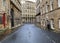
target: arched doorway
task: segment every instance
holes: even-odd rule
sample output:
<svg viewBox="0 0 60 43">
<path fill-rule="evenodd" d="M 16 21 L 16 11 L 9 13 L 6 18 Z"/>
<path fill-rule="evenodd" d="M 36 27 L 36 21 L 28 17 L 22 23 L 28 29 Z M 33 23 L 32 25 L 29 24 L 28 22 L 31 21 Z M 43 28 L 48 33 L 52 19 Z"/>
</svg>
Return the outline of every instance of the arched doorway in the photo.
<svg viewBox="0 0 60 43">
<path fill-rule="evenodd" d="M 14 27 L 14 11 L 11 7 L 11 27 Z"/>
</svg>

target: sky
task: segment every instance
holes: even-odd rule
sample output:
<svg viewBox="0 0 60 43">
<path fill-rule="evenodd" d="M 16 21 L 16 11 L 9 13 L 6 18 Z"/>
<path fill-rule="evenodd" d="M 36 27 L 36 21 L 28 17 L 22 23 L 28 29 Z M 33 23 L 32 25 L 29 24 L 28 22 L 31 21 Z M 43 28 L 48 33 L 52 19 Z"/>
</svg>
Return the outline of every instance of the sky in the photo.
<svg viewBox="0 0 60 43">
<path fill-rule="evenodd" d="M 31 1 L 36 2 L 36 0 L 28 0 Z"/>
<path fill-rule="evenodd" d="M 26 0 L 22 0 L 21 3 L 25 3 L 25 1 L 28 1 Z M 29 1 L 36 2 L 36 0 L 28 0 Z"/>
</svg>

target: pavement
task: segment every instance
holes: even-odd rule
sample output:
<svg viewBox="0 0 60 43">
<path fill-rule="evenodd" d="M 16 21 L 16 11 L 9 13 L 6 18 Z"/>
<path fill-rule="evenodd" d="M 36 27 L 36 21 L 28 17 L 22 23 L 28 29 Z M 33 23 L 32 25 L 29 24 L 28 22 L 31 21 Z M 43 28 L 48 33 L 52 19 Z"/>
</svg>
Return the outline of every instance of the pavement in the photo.
<svg viewBox="0 0 60 43">
<path fill-rule="evenodd" d="M 4 39 L 6 39 L 4 38 L 10 35 L 16 31 L 22 26 L 24 25 L 22 24 L 23 25 L 20 24 L 16 26 L 15 26 L 10 29 L 1 29 L 0 32 L 0 41 Z"/>
<path fill-rule="evenodd" d="M 0 41 L 0 43 L 60 43 L 60 34 L 52 32 L 53 31 L 49 31 L 43 30 L 39 28 L 33 24 L 25 24 L 16 31 L 10 35 L 5 38 L 4 40 Z"/>
</svg>

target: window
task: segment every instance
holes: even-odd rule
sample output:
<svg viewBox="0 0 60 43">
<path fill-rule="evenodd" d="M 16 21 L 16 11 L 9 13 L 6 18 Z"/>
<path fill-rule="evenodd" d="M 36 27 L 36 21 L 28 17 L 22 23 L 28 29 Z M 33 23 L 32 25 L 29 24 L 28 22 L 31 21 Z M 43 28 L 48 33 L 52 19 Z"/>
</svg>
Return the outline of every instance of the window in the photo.
<svg viewBox="0 0 60 43">
<path fill-rule="evenodd" d="M 43 25 L 43 20 L 41 20 L 41 25 Z"/>
<path fill-rule="evenodd" d="M 39 16 L 36 17 L 37 22 L 40 22 Z"/>
<path fill-rule="evenodd" d="M 41 0 L 37 0 L 37 7 L 39 5 L 40 1 Z"/>
<path fill-rule="evenodd" d="M 42 11 L 43 13 L 42 8 L 43 7 L 40 8 L 41 14 L 42 16 Z"/>
<path fill-rule="evenodd" d="M 42 2 L 42 0 L 39 1 Z"/>
<path fill-rule="evenodd" d="M 46 19 L 48 19 L 48 14 L 46 14 Z"/>
<path fill-rule="evenodd" d="M 51 29 L 54 29 L 54 20 L 52 18 L 50 22 L 51 25 Z"/>
<path fill-rule="evenodd" d="M 60 27 L 60 18 L 59 20 L 59 29 Z"/>
<path fill-rule="evenodd" d="M 44 23 L 43 26 L 45 26 L 45 19 L 43 19 Z"/>
<path fill-rule="evenodd" d="M 5 3 L 6 0 L 2 0 L 3 4 L 4 7 L 6 5 L 6 1 Z"/>
<path fill-rule="evenodd" d="M 43 6 L 43 13 L 45 13 L 45 8 Z"/>
<path fill-rule="evenodd" d="M 48 6 L 46 4 L 46 12 L 48 12 Z"/>
<path fill-rule="evenodd" d="M 50 9 L 53 10 L 53 0 L 50 0 Z"/>
<path fill-rule="evenodd" d="M 58 0 L 58 7 L 60 7 L 60 0 Z"/>
</svg>

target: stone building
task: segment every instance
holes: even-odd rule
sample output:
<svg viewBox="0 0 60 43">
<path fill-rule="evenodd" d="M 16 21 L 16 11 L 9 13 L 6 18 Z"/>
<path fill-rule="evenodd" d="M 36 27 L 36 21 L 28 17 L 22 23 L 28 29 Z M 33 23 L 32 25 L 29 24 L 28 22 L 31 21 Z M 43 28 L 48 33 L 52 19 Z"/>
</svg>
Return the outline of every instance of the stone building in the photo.
<svg viewBox="0 0 60 43">
<path fill-rule="evenodd" d="M 9 14 L 10 6 L 9 8 L 10 4 L 10 0 L 0 0 L 0 29 L 8 28 L 8 24 L 7 17 Z"/>
<path fill-rule="evenodd" d="M 39 26 L 40 26 L 40 0 L 37 0 L 36 3 L 36 25 Z"/>
<path fill-rule="evenodd" d="M 10 10 L 11 8 L 10 13 L 11 19 L 10 17 L 11 21 L 11 27 L 14 27 L 20 24 L 21 24 L 21 14 L 22 16 L 21 11 L 21 5 L 20 0 L 11 0 L 10 3 Z"/>
<path fill-rule="evenodd" d="M 60 31 L 60 0 L 40 0 L 40 13 L 41 11 L 40 20 L 40 24 L 41 22 L 40 26 L 41 28 L 48 29 L 47 27 L 49 26 L 47 26 L 49 23 L 51 28 L 50 29 L 58 31 Z"/>
<path fill-rule="evenodd" d="M 0 0 L 0 27 L 1 29 L 5 29 L 10 28 L 11 29 L 12 27 L 16 27 L 19 23 L 20 25 L 21 19 L 21 5 L 20 0 Z"/>
<path fill-rule="evenodd" d="M 26 2 L 22 4 L 22 22 L 27 23 L 34 23 L 35 21 L 35 17 L 36 13 L 35 9 L 36 11 L 36 7 L 35 2 L 28 1 L 24 1 Z"/>
</svg>

